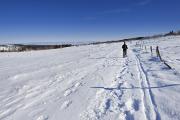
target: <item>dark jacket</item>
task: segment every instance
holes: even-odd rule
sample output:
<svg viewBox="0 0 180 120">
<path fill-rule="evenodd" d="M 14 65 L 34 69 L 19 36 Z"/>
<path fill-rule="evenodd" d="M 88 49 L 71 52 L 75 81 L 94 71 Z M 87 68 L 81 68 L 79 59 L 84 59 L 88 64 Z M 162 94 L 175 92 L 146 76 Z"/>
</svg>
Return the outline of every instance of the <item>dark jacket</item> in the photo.
<svg viewBox="0 0 180 120">
<path fill-rule="evenodd" d="M 128 48 L 126 44 L 123 44 L 122 47 L 123 50 L 127 50 Z"/>
</svg>

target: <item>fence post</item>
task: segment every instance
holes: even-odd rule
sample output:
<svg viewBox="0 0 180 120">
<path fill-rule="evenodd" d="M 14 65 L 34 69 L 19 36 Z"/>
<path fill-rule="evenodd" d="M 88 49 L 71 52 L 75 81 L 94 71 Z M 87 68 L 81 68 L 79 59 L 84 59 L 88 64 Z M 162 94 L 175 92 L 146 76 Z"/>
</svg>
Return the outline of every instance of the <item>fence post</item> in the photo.
<svg viewBox="0 0 180 120">
<path fill-rule="evenodd" d="M 156 50 L 157 57 L 159 57 L 162 62 L 162 59 L 159 51 L 159 47 L 157 45 Z"/>
<path fill-rule="evenodd" d="M 145 50 L 147 54 L 147 48 L 145 44 Z"/>
<path fill-rule="evenodd" d="M 152 46 L 150 46 L 151 53 L 152 55 Z"/>
</svg>

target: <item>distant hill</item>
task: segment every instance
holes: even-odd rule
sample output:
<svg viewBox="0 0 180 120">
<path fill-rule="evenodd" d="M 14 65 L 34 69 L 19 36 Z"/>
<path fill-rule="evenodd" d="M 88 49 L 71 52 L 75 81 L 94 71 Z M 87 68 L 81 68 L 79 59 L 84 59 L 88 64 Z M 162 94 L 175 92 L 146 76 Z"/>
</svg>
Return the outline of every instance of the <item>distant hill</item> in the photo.
<svg viewBox="0 0 180 120">
<path fill-rule="evenodd" d="M 68 47 L 73 46 L 70 44 L 56 45 L 30 45 L 16 44 L 9 44 L 11 45 L 7 44 L 9 45 L 0 45 L 0 52 L 17 52 L 24 51 L 39 50 L 54 49 Z"/>
<path fill-rule="evenodd" d="M 101 42 L 94 42 L 89 44 L 98 44 L 109 43 L 113 43 L 127 41 L 139 40 L 143 40 L 147 39 L 156 38 L 168 36 L 173 36 L 180 35 L 180 31 L 175 31 L 177 32 L 171 31 L 170 32 L 162 34 L 153 35 L 151 36 L 137 37 L 130 38 L 118 40 L 113 40 Z"/>
</svg>

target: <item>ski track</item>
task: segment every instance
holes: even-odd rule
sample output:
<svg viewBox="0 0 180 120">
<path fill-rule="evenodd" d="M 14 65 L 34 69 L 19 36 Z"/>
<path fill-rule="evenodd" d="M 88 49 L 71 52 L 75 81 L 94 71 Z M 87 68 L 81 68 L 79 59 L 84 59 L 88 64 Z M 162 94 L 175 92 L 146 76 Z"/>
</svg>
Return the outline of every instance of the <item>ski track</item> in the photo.
<svg viewBox="0 0 180 120">
<path fill-rule="evenodd" d="M 149 81 L 148 76 L 146 72 L 143 67 L 142 63 L 140 61 L 139 55 L 135 53 L 137 55 L 135 55 L 137 66 L 138 70 L 137 68 L 139 74 L 139 78 L 141 82 L 141 88 L 149 87 L 148 88 L 150 89 L 145 90 L 147 89 L 142 89 L 143 93 L 144 93 L 144 97 L 143 98 L 145 110 L 146 118 L 149 120 L 161 120 L 161 117 L 158 111 L 156 102 L 155 101 L 153 93 L 151 89 L 151 87 Z"/>
</svg>

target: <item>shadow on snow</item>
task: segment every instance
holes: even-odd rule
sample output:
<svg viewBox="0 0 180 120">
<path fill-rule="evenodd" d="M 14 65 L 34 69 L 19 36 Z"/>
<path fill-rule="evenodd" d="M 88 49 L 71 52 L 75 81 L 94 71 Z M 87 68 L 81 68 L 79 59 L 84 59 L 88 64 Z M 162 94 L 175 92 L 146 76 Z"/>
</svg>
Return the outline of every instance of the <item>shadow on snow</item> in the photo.
<svg viewBox="0 0 180 120">
<path fill-rule="evenodd" d="M 92 88 L 100 89 L 111 90 L 120 90 L 133 89 L 159 89 L 171 87 L 180 86 L 180 84 L 170 84 L 168 85 L 164 85 L 152 87 L 128 87 L 130 88 L 126 87 L 122 87 L 114 88 L 100 87 L 89 87 Z"/>
</svg>

